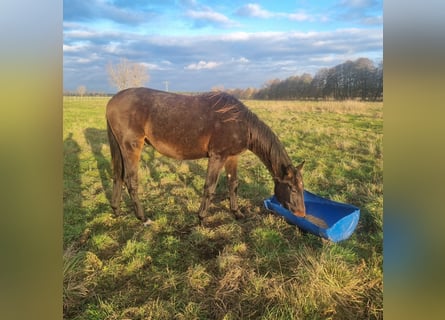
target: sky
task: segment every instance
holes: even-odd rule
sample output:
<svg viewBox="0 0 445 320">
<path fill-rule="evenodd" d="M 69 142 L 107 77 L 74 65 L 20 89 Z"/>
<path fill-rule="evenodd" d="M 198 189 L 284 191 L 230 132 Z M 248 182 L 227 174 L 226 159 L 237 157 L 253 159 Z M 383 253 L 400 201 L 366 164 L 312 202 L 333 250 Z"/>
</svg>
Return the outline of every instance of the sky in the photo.
<svg viewBox="0 0 445 320">
<path fill-rule="evenodd" d="M 377 64 L 383 59 L 383 0 L 293 0 L 271 1 L 261 0 L 239 1 L 214 0 L 65 0 L 63 12 L 63 53 L 64 91 L 76 91 L 79 86 L 86 86 L 88 92 L 98 92 L 113 93 L 117 91 L 109 82 L 106 65 L 119 63 L 123 58 L 147 66 L 149 80 L 144 86 L 171 91 L 210 91 L 213 87 L 236 88 L 261 88 L 268 80 L 285 78 L 306 73 L 315 74 L 318 70 L 362 57 L 369 58 Z"/>
</svg>

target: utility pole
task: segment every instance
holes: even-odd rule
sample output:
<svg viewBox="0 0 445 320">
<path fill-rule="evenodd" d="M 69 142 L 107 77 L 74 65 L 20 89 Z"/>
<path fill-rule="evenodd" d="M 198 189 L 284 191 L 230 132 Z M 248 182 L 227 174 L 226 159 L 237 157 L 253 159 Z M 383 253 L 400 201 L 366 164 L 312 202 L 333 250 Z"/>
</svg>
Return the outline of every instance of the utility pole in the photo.
<svg viewBox="0 0 445 320">
<path fill-rule="evenodd" d="M 170 81 L 164 81 L 165 87 L 165 91 L 169 92 L 167 91 L 169 91 L 169 86 L 168 88 L 169 82 Z"/>
</svg>

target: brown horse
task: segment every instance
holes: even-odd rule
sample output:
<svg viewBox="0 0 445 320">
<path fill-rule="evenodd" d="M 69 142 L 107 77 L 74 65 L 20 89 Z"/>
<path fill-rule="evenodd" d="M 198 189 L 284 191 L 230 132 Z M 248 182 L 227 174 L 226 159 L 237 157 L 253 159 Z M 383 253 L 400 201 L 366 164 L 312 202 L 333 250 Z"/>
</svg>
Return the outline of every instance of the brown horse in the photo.
<svg viewBox="0 0 445 320">
<path fill-rule="evenodd" d="M 119 214 L 122 186 L 124 182 L 135 207 L 135 216 L 148 225 L 152 220 L 146 219 L 138 197 L 138 167 L 144 143 L 149 144 L 162 154 L 175 159 L 195 159 L 207 157 L 209 159 L 203 195 L 198 215 L 201 220 L 205 217 L 217 184 L 221 169 L 225 166 L 229 187 L 230 209 L 237 219 L 244 216 L 239 210 L 236 197 L 238 184 L 237 177 L 237 162 L 239 154 L 248 149 L 258 156 L 271 173 L 275 184 L 274 192 L 279 202 L 298 216 L 305 216 L 305 208 L 303 196 L 303 182 L 301 172 L 304 162 L 294 168 L 282 144 L 270 128 L 237 99 L 225 93 L 210 93 L 199 95 L 181 95 L 144 88 L 132 88 L 118 92 L 108 103 L 106 112 L 108 136 L 110 144 L 114 175 L 114 180 L 111 204 L 115 214 Z"/>
</svg>

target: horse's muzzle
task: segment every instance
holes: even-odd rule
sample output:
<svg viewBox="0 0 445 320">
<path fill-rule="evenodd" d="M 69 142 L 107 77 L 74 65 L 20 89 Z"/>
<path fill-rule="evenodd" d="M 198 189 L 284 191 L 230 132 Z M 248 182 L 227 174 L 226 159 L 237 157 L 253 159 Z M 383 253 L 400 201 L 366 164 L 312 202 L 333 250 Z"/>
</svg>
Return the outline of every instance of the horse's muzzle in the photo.
<svg viewBox="0 0 445 320">
<path fill-rule="evenodd" d="M 304 218 L 306 215 L 306 213 L 301 211 L 294 211 L 293 213 L 295 216 Z"/>
</svg>

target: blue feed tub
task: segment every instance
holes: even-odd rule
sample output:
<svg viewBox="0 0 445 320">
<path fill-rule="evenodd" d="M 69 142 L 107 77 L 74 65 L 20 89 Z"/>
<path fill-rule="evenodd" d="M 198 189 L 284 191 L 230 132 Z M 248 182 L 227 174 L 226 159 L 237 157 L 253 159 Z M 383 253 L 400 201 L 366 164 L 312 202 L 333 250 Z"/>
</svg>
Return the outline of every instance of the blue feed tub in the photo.
<svg viewBox="0 0 445 320">
<path fill-rule="evenodd" d="M 298 217 L 281 205 L 274 195 L 263 202 L 266 208 L 282 216 L 288 221 L 306 231 L 332 241 L 336 242 L 347 239 L 354 231 L 358 223 L 360 215 L 360 209 L 352 205 L 338 202 L 323 198 L 307 191 L 304 191 L 304 197 L 307 216 L 311 215 L 307 218 Z M 323 223 L 319 223 L 312 218 L 321 219 Z M 311 218 L 312 221 L 307 220 Z"/>
</svg>

